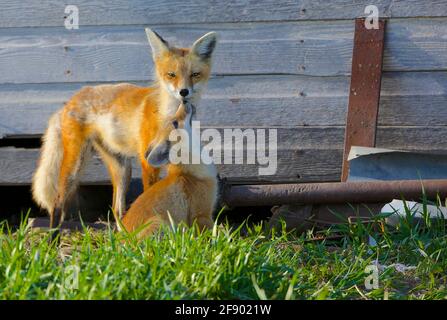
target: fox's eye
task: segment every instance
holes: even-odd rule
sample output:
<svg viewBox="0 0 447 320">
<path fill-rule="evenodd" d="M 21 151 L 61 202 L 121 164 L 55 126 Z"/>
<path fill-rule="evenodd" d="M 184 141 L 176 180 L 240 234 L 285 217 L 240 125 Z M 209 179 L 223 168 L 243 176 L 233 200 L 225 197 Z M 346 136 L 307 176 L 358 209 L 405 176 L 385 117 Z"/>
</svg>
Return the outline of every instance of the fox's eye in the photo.
<svg viewBox="0 0 447 320">
<path fill-rule="evenodd" d="M 200 76 L 200 72 L 194 72 L 194 74 L 193 72 L 191 76 L 194 78 L 196 78 Z"/>
<path fill-rule="evenodd" d="M 172 123 L 175 129 L 179 128 L 178 127 L 178 121 L 176 120 L 175 119 Z"/>
<path fill-rule="evenodd" d="M 167 75 L 171 78 L 175 78 L 176 76 L 177 75 L 173 72 L 168 72 Z"/>
</svg>

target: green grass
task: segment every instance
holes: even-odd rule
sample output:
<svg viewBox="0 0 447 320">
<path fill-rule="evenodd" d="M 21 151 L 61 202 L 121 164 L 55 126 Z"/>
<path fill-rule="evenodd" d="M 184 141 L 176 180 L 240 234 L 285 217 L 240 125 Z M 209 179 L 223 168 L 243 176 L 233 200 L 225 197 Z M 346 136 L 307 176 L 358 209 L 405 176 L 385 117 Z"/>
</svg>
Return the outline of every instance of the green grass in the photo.
<svg viewBox="0 0 447 320">
<path fill-rule="evenodd" d="M 299 236 L 284 232 L 268 233 L 262 225 L 243 226 L 243 228 L 217 227 L 200 235 L 192 228 L 188 229 L 166 227 L 162 234 L 138 243 L 131 236 L 116 234 L 111 231 L 95 231 L 86 229 L 83 233 L 63 234 L 60 248 L 48 244 L 48 233 L 33 231 L 26 227 L 26 219 L 18 229 L 12 230 L 4 223 L 0 235 L 0 299 L 385 299 L 447 299 L 446 279 L 447 255 L 447 239 L 443 220 L 432 221 L 426 218 L 426 223 L 415 224 L 410 211 L 395 229 L 383 224 L 385 217 L 380 216 L 373 222 L 366 224 L 342 224 L 325 231 L 323 240 L 315 240 L 315 231 Z M 369 290 L 365 289 L 365 279 L 369 274 L 364 269 L 371 265 L 380 265 L 378 289 Z M 392 264 L 401 263 L 409 268 L 400 272 Z M 368 236 L 373 236 L 377 243 L 373 246 L 368 245 Z"/>
</svg>

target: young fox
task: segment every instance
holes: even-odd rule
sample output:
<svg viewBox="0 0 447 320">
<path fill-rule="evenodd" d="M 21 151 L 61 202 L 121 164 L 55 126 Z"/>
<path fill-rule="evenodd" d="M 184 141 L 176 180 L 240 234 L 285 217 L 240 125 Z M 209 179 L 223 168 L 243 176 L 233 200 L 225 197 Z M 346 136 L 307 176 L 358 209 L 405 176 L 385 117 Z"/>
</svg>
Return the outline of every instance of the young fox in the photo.
<svg viewBox="0 0 447 320">
<path fill-rule="evenodd" d="M 32 191 L 35 201 L 50 213 L 50 228 L 56 227 L 63 221 L 66 202 L 75 189 L 81 169 L 92 147 L 99 153 L 106 165 L 110 174 L 113 186 L 113 210 L 116 220 L 120 219 L 125 209 L 125 196 L 131 176 L 130 157 L 138 157 L 141 162 L 144 191 L 158 179 L 159 169 L 150 167 L 145 158 L 163 121 L 175 114 L 181 101 L 197 104 L 202 91 L 210 76 L 211 58 L 217 40 L 215 32 L 208 33 L 199 39 L 189 49 L 172 47 L 154 31 L 145 29 L 151 47 L 155 66 L 156 80 L 152 87 L 141 87 L 130 84 L 104 85 L 82 88 L 57 112 L 50 119 L 48 128 L 44 136 L 40 160 L 32 182 Z"/>
<path fill-rule="evenodd" d="M 137 237 L 141 239 L 151 234 L 158 229 L 161 224 L 165 223 L 169 224 L 169 214 L 175 223 L 184 222 L 189 225 L 196 222 L 200 229 L 213 227 L 212 212 L 216 202 L 218 189 L 217 178 L 217 173 L 214 165 L 181 163 L 175 164 L 167 164 L 167 176 L 153 185 L 137 198 L 123 218 L 122 224 L 129 233 L 140 229 Z M 168 138 L 174 129 L 184 129 L 187 137 L 176 143 L 181 145 L 179 149 L 177 145 L 175 150 L 188 150 L 189 159 L 197 155 L 200 150 L 190 148 L 191 126 L 191 120 L 194 107 L 188 103 L 180 105 L 177 115 L 160 132 L 157 143 L 148 156 L 148 162 L 155 167 L 166 165 L 169 161 L 170 154 L 173 144 Z"/>
</svg>

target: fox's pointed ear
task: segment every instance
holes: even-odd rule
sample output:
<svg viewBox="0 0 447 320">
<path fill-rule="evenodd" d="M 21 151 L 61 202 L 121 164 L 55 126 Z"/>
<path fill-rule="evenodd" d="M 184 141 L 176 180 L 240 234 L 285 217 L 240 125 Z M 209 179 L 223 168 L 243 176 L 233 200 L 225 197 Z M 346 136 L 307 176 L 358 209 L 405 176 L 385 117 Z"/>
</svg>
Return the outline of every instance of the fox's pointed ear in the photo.
<svg viewBox="0 0 447 320">
<path fill-rule="evenodd" d="M 168 164 L 169 160 L 170 142 L 171 141 L 165 141 L 163 142 L 158 144 L 152 149 L 147 157 L 147 160 L 150 165 L 156 168 L 160 167 L 164 165 Z"/>
<path fill-rule="evenodd" d="M 149 42 L 152 49 L 152 51 L 154 59 L 156 58 L 164 52 L 168 50 L 169 50 L 169 45 L 167 41 L 162 38 L 159 34 L 149 28 L 146 28 L 145 31 Z"/>
<path fill-rule="evenodd" d="M 215 48 L 217 41 L 217 33 L 215 32 L 209 32 L 197 40 L 192 46 L 191 50 L 197 55 L 204 59 L 210 58 Z"/>
</svg>

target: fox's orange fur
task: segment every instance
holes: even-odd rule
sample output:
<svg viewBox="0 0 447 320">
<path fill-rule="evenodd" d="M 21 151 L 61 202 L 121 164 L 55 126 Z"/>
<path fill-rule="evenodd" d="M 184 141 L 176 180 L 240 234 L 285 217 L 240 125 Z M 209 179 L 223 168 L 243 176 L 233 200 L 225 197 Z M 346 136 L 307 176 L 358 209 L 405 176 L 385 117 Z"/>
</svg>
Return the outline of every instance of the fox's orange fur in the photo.
<svg viewBox="0 0 447 320">
<path fill-rule="evenodd" d="M 167 176 L 153 185 L 135 200 L 122 221 L 123 225 L 128 232 L 138 231 L 138 238 L 143 238 L 153 233 L 163 224 L 170 224 L 170 217 L 176 224 L 183 222 L 190 226 L 195 222 L 201 228 L 211 228 L 213 224 L 212 213 L 216 202 L 218 189 L 216 171 L 214 165 L 198 164 L 168 164 L 167 169 Z M 160 161 L 168 161 L 169 154 L 165 151 L 172 145 L 167 142 L 169 134 L 175 128 L 168 124 L 161 134 L 158 143 L 151 152 L 148 159 L 157 158 L 155 165 L 161 165 Z M 184 104 L 179 109 L 187 109 L 185 119 L 174 118 L 179 122 L 179 128 L 184 129 L 191 135 L 191 129 L 192 105 L 187 108 Z M 189 148 L 188 144 L 185 148 Z"/>
<path fill-rule="evenodd" d="M 146 191 L 158 179 L 159 169 L 151 167 L 147 162 L 146 157 L 164 120 L 174 115 L 181 101 L 185 100 L 196 104 L 200 98 L 202 89 L 209 79 L 211 64 L 211 55 L 215 46 L 217 36 L 213 33 L 209 33 L 196 41 L 190 49 L 180 49 L 171 46 L 153 31 L 145 29 L 152 48 L 156 74 L 156 81 L 152 87 L 140 87 L 132 84 L 102 85 L 83 88 L 70 99 L 63 108 L 51 117 L 48 128 L 43 138 L 41 157 L 33 179 L 33 196 L 38 204 L 48 210 L 51 220 L 51 227 L 57 227 L 63 220 L 66 202 L 75 189 L 81 169 L 92 147 L 100 154 L 108 169 L 113 185 L 113 209 L 116 219 L 120 218 L 125 209 L 125 196 L 131 176 L 130 157 L 138 157 L 141 163 L 143 184 Z"/>
</svg>

